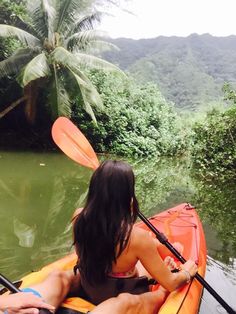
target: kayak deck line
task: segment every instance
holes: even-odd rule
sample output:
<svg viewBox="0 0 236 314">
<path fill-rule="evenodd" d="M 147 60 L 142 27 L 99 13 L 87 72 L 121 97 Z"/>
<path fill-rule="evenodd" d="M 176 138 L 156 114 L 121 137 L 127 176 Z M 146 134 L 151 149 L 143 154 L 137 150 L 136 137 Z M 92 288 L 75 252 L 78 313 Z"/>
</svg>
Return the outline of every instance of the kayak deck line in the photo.
<svg viewBox="0 0 236 314">
<path fill-rule="evenodd" d="M 189 225 L 174 225 L 173 222 L 175 221 L 168 223 L 174 226 L 182 228 L 183 227 L 196 227 L 198 226 L 194 223 L 187 220 L 186 219 L 194 216 L 191 215 L 182 215 L 178 217 L 181 221 L 188 224 Z M 163 218 L 167 218 L 168 216 L 166 217 L 162 217 L 160 218 L 156 217 L 152 217 L 148 220 L 155 220 L 161 223 L 163 223 Z"/>
</svg>

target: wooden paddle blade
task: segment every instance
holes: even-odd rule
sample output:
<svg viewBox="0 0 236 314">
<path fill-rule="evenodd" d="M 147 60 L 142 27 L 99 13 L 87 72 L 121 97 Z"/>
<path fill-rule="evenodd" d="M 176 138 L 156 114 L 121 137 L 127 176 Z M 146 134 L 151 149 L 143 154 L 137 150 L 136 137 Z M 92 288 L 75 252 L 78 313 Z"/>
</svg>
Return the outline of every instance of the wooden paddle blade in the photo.
<svg viewBox="0 0 236 314">
<path fill-rule="evenodd" d="M 61 150 L 69 157 L 73 160 L 82 165 L 93 169 L 94 170 L 99 166 L 99 162 L 95 153 L 92 147 L 86 138 L 83 134 L 68 118 L 64 117 L 59 117 L 54 123 L 52 127 L 52 137 L 54 141 Z"/>
</svg>

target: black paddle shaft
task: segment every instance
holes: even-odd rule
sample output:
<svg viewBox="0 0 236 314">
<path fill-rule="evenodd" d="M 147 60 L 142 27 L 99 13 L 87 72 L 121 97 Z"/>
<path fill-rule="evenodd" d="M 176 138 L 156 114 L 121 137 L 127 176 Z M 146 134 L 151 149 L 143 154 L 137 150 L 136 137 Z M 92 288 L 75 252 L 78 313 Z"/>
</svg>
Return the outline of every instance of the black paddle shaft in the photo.
<svg viewBox="0 0 236 314">
<path fill-rule="evenodd" d="M 14 293 L 21 292 L 17 287 L 4 276 L 1 273 L 0 276 L 0 284 L 1 284 L 11 292 Z"/>
<path fill-rule="evenodd" d="M 0 275 L 0 284 L 1 284 L 10 291 L 10 292 L 15 293 L 21 292 L 21 290 L 16 287 L 11 281 L 1 274 Z M 51 314 L 51 312 L 49 310 L 45 309 L 40 309 L 39 312 L 39 314 Z"/>
<path fill-rule="evenodd" d="M 186 259 L 173 247 L 164 234 L 157 230 L 155 226 L 140 212 L 138 214 L 139 217 L 155 235 L 158 240 L 169 249 L 178 260 L 183 264 L 186 262 Z M 225 302 L 218 294 L 204 279 L 201 275 L 197 273 L 195 277 L 208 291 L 222 306 L 229 314 L 236 314 L 236 311 Z"/>
</svg>

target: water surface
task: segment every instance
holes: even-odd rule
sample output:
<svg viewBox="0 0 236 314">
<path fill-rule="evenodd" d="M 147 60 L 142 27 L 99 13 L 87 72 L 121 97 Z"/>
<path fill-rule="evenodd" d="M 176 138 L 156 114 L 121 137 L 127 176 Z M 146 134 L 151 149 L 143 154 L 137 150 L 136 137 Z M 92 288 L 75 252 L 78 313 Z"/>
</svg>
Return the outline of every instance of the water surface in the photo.
<svg viewBox="0 0 236 314">
<path fill-rule="evenodd" d="M 71 251 L 71 233 L 70 220 L 75 208 L 82 206 L 86 196 L 88 184 L 92 171 L 75 163 L 62 154 L 55 153 L 9 152 L 0 152 L 0 249 L 1 253 L 0 266 L 0 272 L 12 280 L 16 280 L 30 271 L 38 269 Z M 191 165 L 188 159 L 163 159 L 156 160 L 129 160 L 134 169 L 136 177 L 136 191 L 142 212 L 148 216 L 184 202 L 189 202 L 197 208 L 202 220 L 206 237 L 209 257 L 206 278 L 210 285 L 232 306 L 236 307 L 236 234 L 234 225 L 236 220 L 236 187 L 235 182 L 207 182 L 196 178 L 191 171 Z M 201 314 L 225 312 L 209 294 L 205 291 L 200 312 Z"/>
</svg>

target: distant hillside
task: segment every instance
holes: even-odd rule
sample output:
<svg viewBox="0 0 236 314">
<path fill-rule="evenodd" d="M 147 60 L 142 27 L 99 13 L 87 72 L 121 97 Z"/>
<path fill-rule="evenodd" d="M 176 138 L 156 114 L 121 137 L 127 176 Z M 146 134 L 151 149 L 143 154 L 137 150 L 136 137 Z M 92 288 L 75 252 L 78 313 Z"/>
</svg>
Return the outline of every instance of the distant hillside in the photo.
<svg viewBox="0 0 236 314">
<path fill-rule="evenodd" d="M 236 85 L 236 36 L 222 37 L 214 37 L 208 34 L 201 35 L 193 34 L 187 37 L 166 37 L 162 36 L 152 39 L 146 39 L 136 40 L 120 38 L 111 41 L 120 48 L 120 51 L 111 51 L 107 52 L 102 56 L 107 60 L 119 65 L 123 69 L 128 72 L 133 76 L 141 83 L 153 81 L 158 84 L 163 95 L 169 100 L 174 102 L 177 108 L 195 110 L 201 105 L 206 105 L 210 102 L 216 101 L 222 99 L 222 93 L 221 89 L 224 82 L 229 82 Z"/>
</svg>

